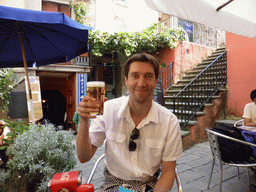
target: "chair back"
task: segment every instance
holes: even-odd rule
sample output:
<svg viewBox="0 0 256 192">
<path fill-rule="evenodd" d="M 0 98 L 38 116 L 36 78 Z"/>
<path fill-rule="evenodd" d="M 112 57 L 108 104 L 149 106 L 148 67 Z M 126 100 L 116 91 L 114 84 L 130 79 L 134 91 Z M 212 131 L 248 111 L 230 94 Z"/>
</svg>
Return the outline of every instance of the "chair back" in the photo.
<svg viewBox="0 0 256 192">
<path fill-rule="evenodd" d="M 221 157 L 220 152 L 218 140 L 217 136 L 214 131 L 210 131 L 212 130 L 205 128 L 207 129 L 205 129 L 207 133 L 208 139 L 210 145 L 211 151 L 214 157 L 216 157 L 220 160 L 218 161 L 221 161 Z"/>
<path fill-rule="evenodd" d="M 234 127 L 237 127 L 238 128 L 244 125 L 244 119 L 241 119 L 239 120 L 234 123 Z"/>
</svg>

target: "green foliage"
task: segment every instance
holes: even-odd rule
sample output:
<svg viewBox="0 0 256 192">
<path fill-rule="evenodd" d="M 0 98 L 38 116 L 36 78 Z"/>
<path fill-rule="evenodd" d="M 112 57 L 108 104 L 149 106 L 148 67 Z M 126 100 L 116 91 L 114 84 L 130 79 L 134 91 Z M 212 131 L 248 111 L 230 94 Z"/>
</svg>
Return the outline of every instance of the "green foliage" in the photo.
<svg viewBox="0 0 256 192">
<path fill-rule="evenodd" d="M 7 133 L 8 139 L 4 139 L 2 140 L 6 143 L 4 144 L 6 145 L 0 146 L 0 150 L 3 150 L 7 148 L 13 144 L 17 136 L 23 134 L 27 129 L 28 131 L 29 127 L 27 123 L 22 121 L 18 122 L 14 122 L 4 119 L 6 120 L 2 120 L 7 124 L 3 125 L 9 127 L 11 132 Z"/>
<path fill-rule="evenodd" d="M 74 142 L 75 136 L 69 131 L 55 131 L 54 125 L 46 123 L 45 125 L 35 125 L 37 124 L 30 125 L 30 128 L 22 134 L 17 136 L 15 141 L 7 150 L 7 154 L 10 158 L 7 163 L 8 168 L 9 170 L 8 174 L 0 178 L 0 186 L 1 190 L 17 189 L 16 191 L 21 191 L 24 187 L 24 185 L 28 192 L 28 188 L 30 188 L 29 192 L 30 191 L 47 191 L 47 184 L 54 174 L 56 173 L 68 171 L 74 167 L 76 163 L 75 157 L 73 153 L 75 146 Z"/>
<path fill-rule="evenodd" d="M 3 68 L 1 69 L 0 70 L 0 110 L 3 112 L 8 111 L 8 109 L 10 102 L 10 91 L 13 87 L 14 84 L 16 80 L 16 75 L 15 77 L 13 70 L 11 69 Z"/>
<path fill-rule="evenodd" d="M 88 39 L 91 54 L 96 57 L 101 57 L 107 54 L 120 53 L 126 55 L 128 58 L 132 54 L 145 52 L 149 53 L 156 52 L 159 48 L 168 47 L 172 49 L 176 47 L 179 41 L 184 41 L 184 33 L 182 29 L 176 30 L 170 29 L 172 30 L 167 30 L 163 32 L 157 32 L 157 24 L 153 24 L 147 28 L 140 32 L 119 32 L 112 34 L 105 32 L 100 32 L 99 30 L 95 31 L 89 31 L 89 41 Z"/>
<path fill-rule="evenodd" d="M 71 0 L 69 3 L 69 7 L 72 8 L 73 8 L 74 12 L 76 17 L 75 18 L 76 21 L 82 24 L 84 24 L 86 19 L 87 13 L 89 9 L 88 7 L 88 3 L 83 1 L 76 2 L 76 1 Z"/>
<path fill-rule="evenodd" d="M 102 57 L 107 54 L 120 53 L 125 55 L 128 57 L 132 54 L 145 52 L 149 53 L 156 52 L 159 48 L 164 47 L 169 47 L 172 49 L 176 47 L 178 42 L 184 40 L 184 31 L 181 29 L 176 30 L 160 27 L 165 29 L 161 32 L 157 32 L 157 24 L 152 24 L 151 26 L 145 29 L 141 32 L 119 32 L 112 34 L 105 32 L 95 31 L 89 30 L 89 44 L 91 56 L 98 57 Z M 84 24 L 89 11 L 88 3 L 83 1 L 77 2 L 74 0 L 70 0 L 70 8 L 73 8 L 76 16 L 76 21 L 82 24 Z"/>
</svg>

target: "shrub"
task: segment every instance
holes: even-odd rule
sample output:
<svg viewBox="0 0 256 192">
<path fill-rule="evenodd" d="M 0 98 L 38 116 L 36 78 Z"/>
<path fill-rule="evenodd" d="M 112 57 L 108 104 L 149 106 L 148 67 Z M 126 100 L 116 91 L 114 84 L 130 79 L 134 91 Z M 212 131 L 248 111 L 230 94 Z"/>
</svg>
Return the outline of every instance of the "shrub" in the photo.
<svg viewBox="0 0 256 192">
<path fill-rule="evenodd" d="M 47 191 L 47 184 L 52 177 L 55 173 L 68 171 L 74 167 L 76 163 L 75 157 L 73 153 L 76 145 L 72 142 L 75 140 L 75 136 L 69 131 L 56 131 L 52 124 L 47 123 L 44 125 L 30 125 L 29 130 L 24 132 L 22 135 L 18 135 L 14 143 L 7 149 L 7 154 L 10 158 L 7 163 L 9 171 L 7 175 L 2 178 L 2 182 L 0 185 L 1 190 L 5 188 L 6 191 L 8 191 L 10 187 L 20 190 L 25 187 L 27 191 Z"/>
<path fill-rule="evenodd" d="M 0 110 L 3 112 L 8 112 L 9 109 L 8 108 L 11 101 L 10 92 L 10 91 L 13 87 L 13 85 L 15 85 L 17 78 L 16 80 L 16 75 L 14 75 L 13 69 L 3 68 L 1 68 L 0 71 Z"/>
</svg>

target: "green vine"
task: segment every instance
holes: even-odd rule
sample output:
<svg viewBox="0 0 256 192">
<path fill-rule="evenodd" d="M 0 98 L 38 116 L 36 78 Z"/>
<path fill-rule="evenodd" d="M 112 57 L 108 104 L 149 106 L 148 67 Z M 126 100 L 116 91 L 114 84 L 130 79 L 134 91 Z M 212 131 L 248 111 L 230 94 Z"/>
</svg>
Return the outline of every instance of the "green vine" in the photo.
<svg viewBox="0 0 256 192">
<path fill-rule="evenodd" d="M 10 91 L 13 87 L 14 84 L 16 80 L 16 75 L 15 77 L 14 73 L 12 69 L 1 68 L 3 69 L 0 69 L 0 109 L 3 113 L 4 112 L 8 111 L 8 109 L 10 102 L 11 98 L 10 97 Z"/>
<path fill-rule="evenodd" d="M 75 0 L 71 0 L 69 3 L 69 7 L 72 8 L 73 8 L 75 15 L 75 20 L 80 23 L 83 24 L 85 23 L 87 15 L 89 9 L 88 7 L 88 3 L 83 1 L 76 2 Z"/>
<path fill-rule="evenodd" d="M 140 32 L 119 32 L 112 34 L 106 33 L 108 32 L 94 31 L 90 30 L 88 39 L 90 50 L 90 55 L 96 57 L 102 57 L 107 54 L 120 53 L 126 55 L 128 58 L 131 54 L 145 52 L 149 53 L 156 52 L 160 47 L 169 47 L 172 49 L 176 47 L 179 41 L 184 41 L 184 31 L 181 29 L 176 30 L 164 28 L 162 32 L 158 32 L 157 28 L 157 24 L 153 24 L 147 28 Z M 89 6 L 87 2 L 81 1 L 77 2 L 74 0 L 70 0 L 70 8 L 73 8 L 76 16 L 76 21 L 82 24 L 84 24 L 89 12 Z"/>
<path fill-rule="evenodd" d="M 89 30 L 89 38 L 88 42 L 89 42 L 90 51 L 91 55 L 97 57 L 101 57 L 107 54 L 120 53 L 126 55 L 128 58 L 131 54 L 145 52 L 149 53 L 157 52 L 158 48 L 169 47 L 172 49 L 176 47 L 179 41 L 184 41 L 184 33 L 182 29 L 176 30 L 171 29 L 163 32 L 157 32 L 157 24 L 152 24 L 151 26 L 145 29 L 141 32 L 119 32 L 112 34 L 105 32 L 100 32 L 99 30 L 95 31 Z"/>
</svg>

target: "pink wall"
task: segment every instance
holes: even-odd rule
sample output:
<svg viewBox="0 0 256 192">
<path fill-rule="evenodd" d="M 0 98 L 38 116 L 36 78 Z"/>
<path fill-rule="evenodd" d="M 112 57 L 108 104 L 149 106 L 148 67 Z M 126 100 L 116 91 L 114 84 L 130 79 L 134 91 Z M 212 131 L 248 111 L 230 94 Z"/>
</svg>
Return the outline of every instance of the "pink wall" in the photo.
<svg viewBox="0 0 256 192">
<path fill-rule="evenodd" d="M 249 38 L 240 36 L 226 32 L 226 49 L 230 51 L 227 52 L 227 75 L 228 83 L 227 102 L 227 106 L 228 114 L 240 117 L 242 116 L 244 107 L 247 102 L 252 102 L 250 98 L 250 94 L 252 90 L 256 89 L 256 39 Z"/>
<path fill-rule="evenodd" d="M 192 68 L 206 57 L 212 53 L 213 49 L 209 47 L 206 47 L 202 46 L 193 43 L 185 42 L 181 43 L 174 49 L 166 48 L 160 51 L 160 57 L 167 67 L 170 63 L 174 62 L 174 72 L 173 70 L 174 76 L 174 80 L 176 83 L 179 79 L 180 73 L 182 69 L 183 72 L 187 71 Z"/>
</svg>

